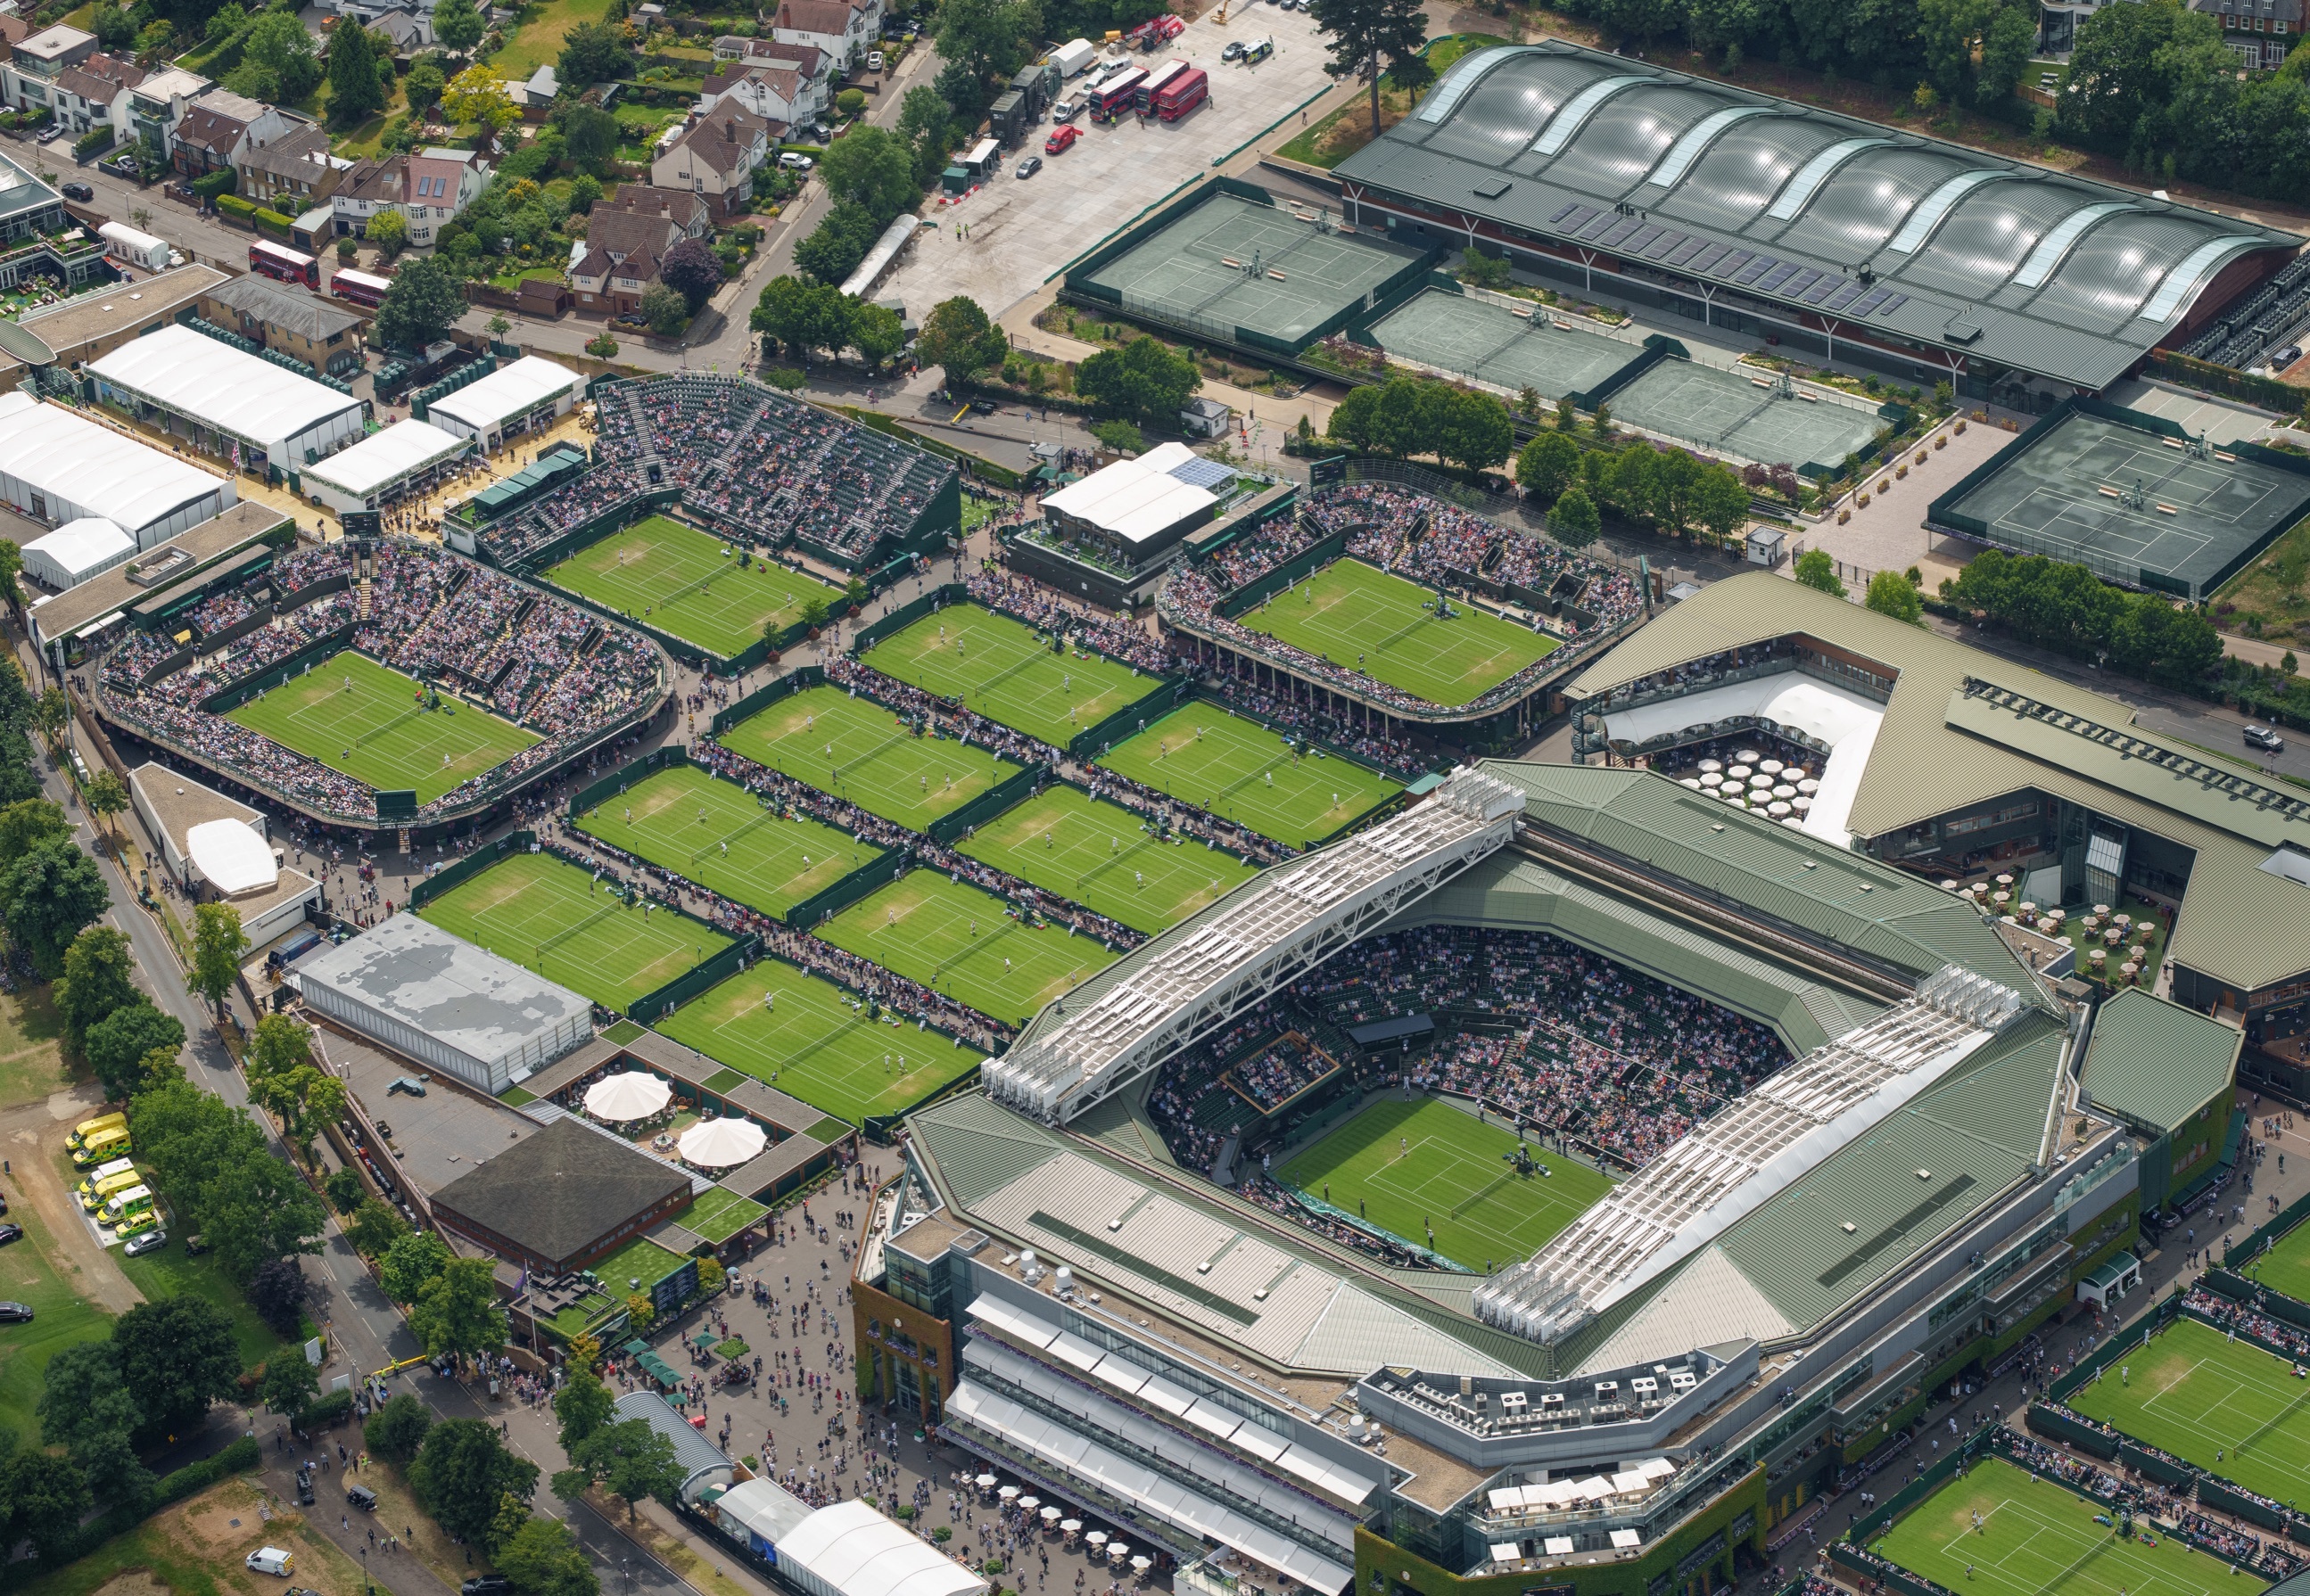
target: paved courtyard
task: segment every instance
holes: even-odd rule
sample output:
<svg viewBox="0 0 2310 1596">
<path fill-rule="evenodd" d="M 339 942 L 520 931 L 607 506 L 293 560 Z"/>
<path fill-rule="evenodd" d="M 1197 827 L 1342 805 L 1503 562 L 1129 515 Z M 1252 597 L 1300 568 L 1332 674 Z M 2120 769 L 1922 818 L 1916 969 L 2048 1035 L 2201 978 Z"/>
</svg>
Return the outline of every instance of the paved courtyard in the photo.
<svg viewBox="0 0 2310 1596">
<path fill-rule="evenodd" d="M 898 297 L 916 317 L 949 296 L 968 295 L 996 317 L 1041 287 L 1044 280 L 1194 178 L 1211 174 L 1214 161 L 1333 85 L 1322 70 L 1325 58 L 1307 13 L 1267 4 L 1238 4 L 1225 25 L 1211 13 L 1151 55 L 1133 56 L 1143 65 L 1183 58 L 1211 74 L 1210 102 L 1175 124 L 1126 119 L 1104 126 L 1078 117 L 1081 138 L 1029 180 L 1013 175 L 1026 155 L 1040 153 L 1053 126 L 1046 117 L 1013 150 L 1005 152 L 1003 171 L 958 204 L 927 204 L 923 214 L 934 221 L 877 291 L 877 297 Z M 1272 36 L 1274 54 L 1253 68 L 1220 62 L 1229 40 L 1252 40 Z M 1080 94 L 1082 78 L 1066 84 L 1069 96 Z"/>
</svg>

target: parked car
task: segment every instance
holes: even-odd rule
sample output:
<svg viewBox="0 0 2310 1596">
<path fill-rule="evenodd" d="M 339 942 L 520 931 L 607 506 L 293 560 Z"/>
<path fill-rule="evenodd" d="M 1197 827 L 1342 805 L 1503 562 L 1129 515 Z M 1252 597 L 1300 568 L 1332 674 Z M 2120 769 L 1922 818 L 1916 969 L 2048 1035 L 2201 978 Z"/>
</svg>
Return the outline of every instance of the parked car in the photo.
<svg viewBox="0 0 2310 1596">
<path fill-rule="evenodd" d="M 42 145 L 49 144 L 61 137 L 65 131 L 61 125 L 52 124 L 37 134 L 37 143 Z"/>
<path fill-rule="evenodd" d="M 128 1256 L 140 1256 L 160 1250 L 167 1245 L 169 1238 L 165 1230 L 156 1228 L 133 1237 L 123 1247 L 124 1253 Z"/>
<path fill-rule="evenodd" d="M 0 1301 L 0 1323 L 21 1323 L 31 1321 L 34 1317 L 34 1310 L 27 1305 L 13 1301 Z"/>
<path fill-rule="evenodd" d="M 141 166 L 133 156 L 121 155 L 101 164 L 102 169 L 124 177 L 136 178 L 141 176 Z M 187 184 L 186 187 L 188 195 L 192 192 Z"/>
<path fill-rule="evenodd" d="M 2269 365 L 2272 372 L 2281 372 L 2301 359 L 2302 350 L 2300 343 L 2288 345 L 2270 357 Z"/>
<path fill-rule="evenodd" d="M 1083 112 L 1083 104 L 1079 100 L 1062 99 L 1052 107 L 1052 117 L 1055 123 L 1062 125 L 1071 123 Z"/>
<path fill-rule="evenodd" d="M 781 167 L 791 170 L 806 171 L 812 169 L 814 163 L 812 158 L 792 152 L 784 152 L 777 156 L 777 162 Z"/>
<path fill-rule="evenodd" d="M 271 1547 L 264 1547 L 247 1555 L 244 1565 L 252 1571 L 287 1578 L 293 1571 L 293 1554 L 287 1550 Z"/>
<path fill-rule="evenodd" d="M 1237 60 L 1243 55 L 1245 47 L 1241 40 L 1230 40 L 1222 50 L 1222 62 L 1229 63 Z"/>
<path fill-rule="evenodd" d="M 513 1588 L 510 1580 L 501 1574 L 490 1574 L 473 1576 L 464 1581 L 460 1589 L 460 1596 L 506 1596 Z"/>
<path fill-rule="evenodd" d="M 60 190 L 65 198 L 82 203 L 91 202 L 93 198 L 93 188 L 84 182 L 69 181 L 63 184 Z"/>
<path fill-rule="evenodd" d="M 1018 178 L 1023 180 L 1030 178 L 1041 169 L 1043 163 L 1042 157 L 1030 155 L 1020 163 L 1017 169 L 1016 175 Z"/>
<path fill-rule="evenodd" d="M 2272 753 L 2284 751 L 2284 740 L 2275 729 L 2256 724 L 2249 724 L 2243 728 L 2243 739 L 2248 746 Z"/>
<path fill-rule="evenodd" d="M 345 1493 L 348 1502 L 356 1509 L 366 1512 L 372 1512 L 377 1508 L 378 1499 L 374 1490 L 364 1485 L 355 1484 L 348 1487 Z"/>
<path fill-rule="evenodd" d="M 1081 137 L 1081 130 L 1076 126 L 1068 126 L 1056 128 L 1046 140 L 1044 147 L 1046 154 L 1055 155 L 1067 150 Z"/>
<path fill-rule="evenodd" d="M 185 1251 L 188 1256 L 197 1256 L 209 1251 L 209 1246 L 203 1235 L 195 1234 L 186 1237 Z"/>
<path fill-rule="evenodd" d="M 404 1076 L 394 1079 L 389 1083 L 386 1092 L 388 1097 L 396 1093 L 404 1093 L 421 1098 L 429 1094 L 424 1080 Z"/>
<path fill-rule="evenodd" d="M 21 1226 L 11 1224 L 0 1224 L 0 1245 L 6 1245 L 15 1242 L 22 1236 L 23 1231 Z"/>
<path fill-rule="evenodd" d="M 868 52 L 867 65 L 870 71 L 880 72 L 885 68 L 885 53 L 878 49 Z"/>
<path fill-rule="evenodd" d="M 299 1506 L 310 1506 L 316 1505 L 317 1500 L 309 1475 L 300 1470 L 296 1478 L 295 1501 Z"/>
</svg>

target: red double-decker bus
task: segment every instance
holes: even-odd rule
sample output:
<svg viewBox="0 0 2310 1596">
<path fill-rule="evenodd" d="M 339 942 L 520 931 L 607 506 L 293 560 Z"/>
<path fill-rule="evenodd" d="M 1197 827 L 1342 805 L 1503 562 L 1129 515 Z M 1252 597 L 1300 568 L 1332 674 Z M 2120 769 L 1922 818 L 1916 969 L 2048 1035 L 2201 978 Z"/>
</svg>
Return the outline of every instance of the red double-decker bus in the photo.
<svg viewBox="0 0 2310 1596">
<path fill-rule="evenodd" d="M 1174 78 L 1153 98 L 1153 109 L 1161 121 L 1168 123 L 1175 121 L 1190 113 L 1207 100 L 1209 89 L 1208 74 L 1201 69 L 1195 69 Z"/>
<path fill-rule="evenodd" d="M 1147 114 L 1153 107 L 1156 98 L 1168 84 L 1191 70 L 1190 65 L 1183 59 L 1174 59 L 1166 64 L 1151 69 L 1148 74 L 1136 90 L 1134 109 L 1141 115 Z"/>
<path fill-rule="evenodd" d="M 1102 123 L 1112 123 L 1123 115 L 1130 114 L 1135 109 L 1137 92 L 1149 76 L 1142 68 L 1133 67 L 1112 77 L 1085 96 L 1090 119 Z"/>
<path fill-rule="evenodd" d="M 340 268 L 330 280 L 330 291 L 334 296 L 366 308 L 377 308 L 391 286 L 390 279 L 347 268 Z"/>
<path fill-rule="evenodd" d="M 251 245 L 249 252 L 249 269 L 253 272 L 316 289 L 319 287 L 318 264 L 315 257 L 265 240 L 259 240 Z"/>
</svg>

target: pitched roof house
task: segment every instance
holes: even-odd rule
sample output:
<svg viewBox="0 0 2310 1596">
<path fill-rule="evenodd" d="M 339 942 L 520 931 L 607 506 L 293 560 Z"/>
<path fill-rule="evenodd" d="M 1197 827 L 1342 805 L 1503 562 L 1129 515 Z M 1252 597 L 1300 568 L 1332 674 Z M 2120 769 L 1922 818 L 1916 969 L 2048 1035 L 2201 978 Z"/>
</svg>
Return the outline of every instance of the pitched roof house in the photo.
<svg viewBox="0 0 2310 1596">
<path fill-rule="evenodd" d="M 751 198 L 752 172 L 769 157 L 772 144 L 771 123 L 740 106 L 726 100 L 683 130 L 680 136 L 651 162 L 651 180 L 656 186 L 686 189 L 708 198 L 719 214 L 728 216 L 742 211 Z"/>
</svg>

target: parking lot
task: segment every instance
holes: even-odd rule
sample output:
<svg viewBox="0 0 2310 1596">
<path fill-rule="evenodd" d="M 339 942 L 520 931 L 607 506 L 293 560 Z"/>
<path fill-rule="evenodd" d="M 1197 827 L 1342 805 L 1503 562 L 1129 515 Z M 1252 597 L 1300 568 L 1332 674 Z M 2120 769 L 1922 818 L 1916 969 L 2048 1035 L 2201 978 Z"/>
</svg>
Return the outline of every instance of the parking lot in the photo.
<svg viewBox="0 0 2310 1596">
<path fill-rule="evenodd" d="M 948 297 L 967 294 L 996 316 L 1039 288 L 1046 278 L 1194 177 L 1212 172 L 1212 163 L 1331 85 L 1322 69 L 1325 57 L 1307 13 L 1238 0 L 1229 23 L 1208 14 L 1169 44 L 1135 59 L 1145 65 L 1182 57 L 1211 75 L 1210 101 L 1175 124 L 1125 119 L 1108 126 L 1077 118 L 1083 136 L 1028 180 L 1012 175 L 1027 154 L 1039 154 L 1053 126 L 1046 116 L 1014 150 L 1005 151 L 1001 174 L 957 204 L 926 205 L 924 214 L 938 225 L 924 233 L 877 293 L 899 297 L 916 317 Z M 1272 37 L 1274 54 L 1249 68 L 1220 61 L 1227 44 Z M 1082 79 L 1069 80 L 1066 94 L 1079 93 Z"/>
</svg>

